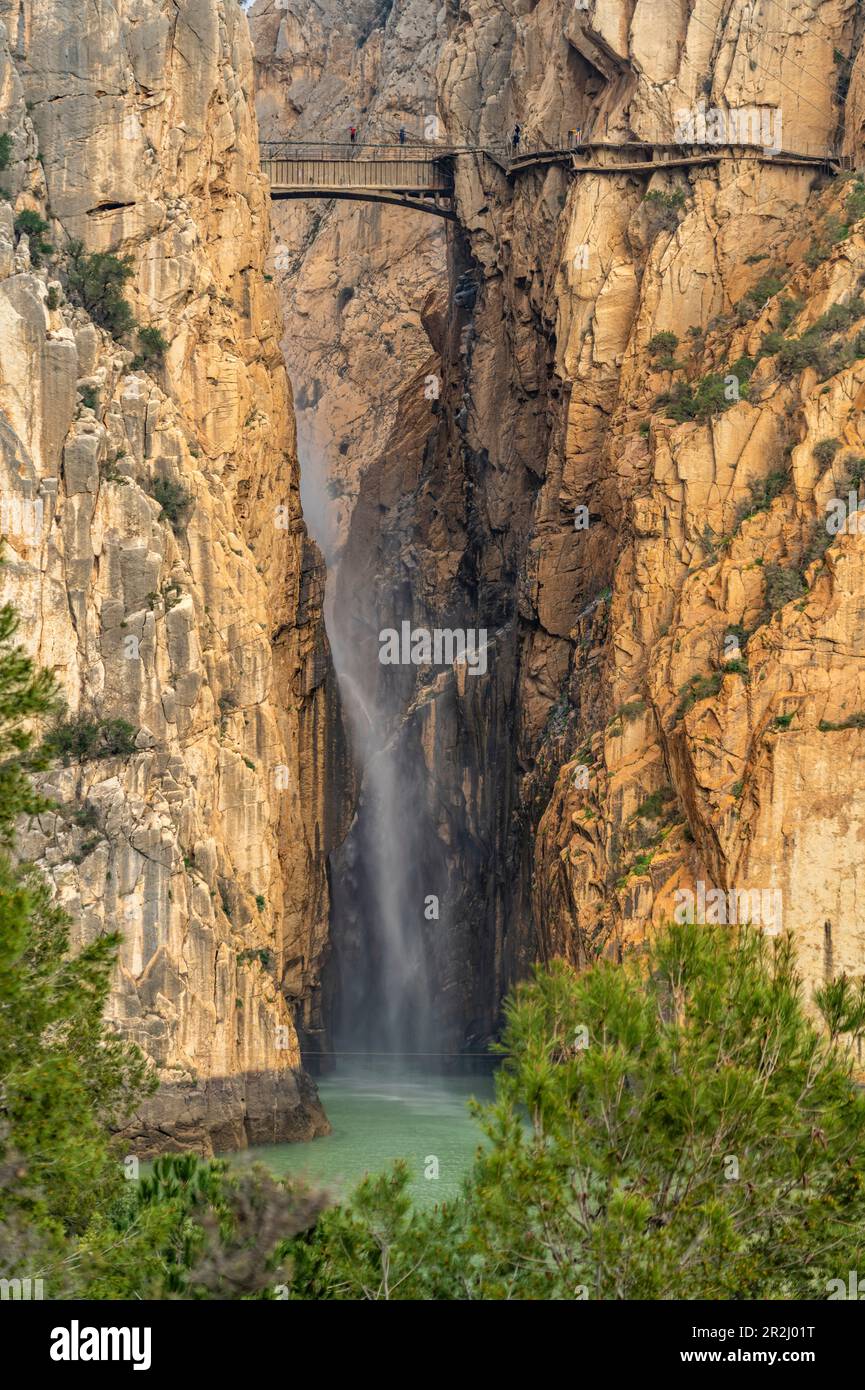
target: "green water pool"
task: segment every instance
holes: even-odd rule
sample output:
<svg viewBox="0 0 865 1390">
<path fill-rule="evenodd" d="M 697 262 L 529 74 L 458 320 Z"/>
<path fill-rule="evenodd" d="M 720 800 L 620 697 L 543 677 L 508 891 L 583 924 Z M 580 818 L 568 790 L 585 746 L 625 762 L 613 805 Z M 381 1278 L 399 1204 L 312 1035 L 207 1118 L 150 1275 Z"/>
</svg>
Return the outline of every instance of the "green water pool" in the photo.
<svg viewBox="0 0 865 1390">
<path fill-rule="evenodd" d="M 273 1145 L 251 1148 L 229 1157 L 239 1165 L 259 1161 L 276 1175 L 301 1175 L 338 1196 L 351 1189 L 365 1174 L 379 1172 L 397 1158 L 406 1160 L 411 1176 L 411 1195 L 418 1206 L 434 1205 L 454 1198 L 483 1138 L 477 1122 L 470 1115 L 466 1104 L 471 1096 L 481 1101 L 493 1098 L 493 1079 L 488 1073 L 471 1076 L 440 1076 L 420 1074 L 391 1074 L 358 1070 L 339 1073 L 318 1082 L 321 1098 L 332 1127 L 332 1134 L 303 1144 Z"/>
</svg>

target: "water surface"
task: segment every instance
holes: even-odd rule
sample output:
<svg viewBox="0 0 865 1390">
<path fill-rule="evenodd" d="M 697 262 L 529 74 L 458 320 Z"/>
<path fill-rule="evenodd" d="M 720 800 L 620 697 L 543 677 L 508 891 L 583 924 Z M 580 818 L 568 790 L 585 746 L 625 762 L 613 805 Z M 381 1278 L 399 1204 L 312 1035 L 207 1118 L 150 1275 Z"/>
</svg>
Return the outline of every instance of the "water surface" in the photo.
<svg viewBox="0 0 865 1390">
<path fill-rule="evenodd" d="M 235 1163 L 262 1162 L 274 1175 L 300 1175 L 340 1196 L 350 1190 L 367 1173 L 379 1173 L 400 1157 L 407 1162 L 411 1176 L 410 1193 L 417 1205 L 428 1206 L 455 1199 L 483 1136 L 476 1121 L 470 1115 L 466 1103 L 472 1095 L 481 1102 L 493 1098 L 493 1082 L 490 1073 L 470 1076 L 447 1076 L 377 1070 L 342 1071 L 318 1082 L 321 1099 L 332 1126 L 332 1134 L 303 1144 L 272 1145 L 247 1149 L 231 1157 Z"/>
</svg>

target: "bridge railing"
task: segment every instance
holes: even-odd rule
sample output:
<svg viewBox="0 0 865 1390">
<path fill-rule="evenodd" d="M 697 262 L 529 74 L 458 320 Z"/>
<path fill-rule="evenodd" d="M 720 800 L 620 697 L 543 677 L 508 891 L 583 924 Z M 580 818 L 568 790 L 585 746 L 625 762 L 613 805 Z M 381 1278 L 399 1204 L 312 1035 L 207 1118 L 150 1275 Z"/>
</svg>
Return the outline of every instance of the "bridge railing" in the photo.
<svg viewBox="0 0 865 1390">
<path fill-rule="evenodd" d="M 424 160 L 430 162 L 447 159 L 454 155 L 473 153 L 493 153 L 498 157 L 507 154 L 507 145 L 481 147 L 461 146 L 422 140 L 401 142 L 324 142 L 283 140 L 279 141 L 261 141 L 260 148 L 262 158 L 335 160 L 340 159 L 393 159 Z"/>
<path fill-rule="evenodd" d="M 634 158 L 662 164 L 665 156 L 681 157 L 717 154 L 724 150 L 752 148 L 751 142 L 722 145 L 711 142 L 691 143 L 639 140 L 617 142 L 584 136 L 581 132 L 570 132 L 562 144 L 520 140 L 482 146 L 454 145 L 422 140 L 372 142 L 284 140 L 261 142 L 261 162 L 287 161 L 297 164 L 315 161 L 323 167 L 349 161 L 358 164 L 386 162 L 393 168 L 398 163 L 442 170 L 454 155 L 487 155 L 505 168 L 581 155 L 590 158 L 607 154 L 613 156 L 613 162 Z M 825 147 L 802 146 L 794 150 L 766 150 L 769 157 L 839 163 L 846 167 L 853 160 Z M 753 148 L 762 149 L 758 142 Z"/>
<path fill-rule="evenodd" d="M 262 168 L 267 174 L 273 188 L 294 189 L 315 188 L 387 190 L 395 192 L 439 193 L 449 196 L 453 190 L 453 179 L 445 163 L 441 160 L 401 158 L 382 158 L 352 159 L 299 157 L 295 155 L 289 158 L 269 158 L 262 161 Z"/>
</svg>

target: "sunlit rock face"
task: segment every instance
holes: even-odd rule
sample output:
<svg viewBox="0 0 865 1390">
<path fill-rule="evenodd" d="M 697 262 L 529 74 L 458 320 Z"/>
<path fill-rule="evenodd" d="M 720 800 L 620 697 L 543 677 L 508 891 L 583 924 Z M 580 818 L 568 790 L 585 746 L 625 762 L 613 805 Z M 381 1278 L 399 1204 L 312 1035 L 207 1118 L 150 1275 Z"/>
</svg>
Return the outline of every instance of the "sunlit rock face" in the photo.
<svg viewBox="0 0 865 1390">
<path fill-rule="evenodd" d="M 544 954 L 562 953 L 579 962 L 631 947 L 653 921 L 688 909 L 687 888 L 727 889 L 706 915 L 720 923 L 753 914 L 763 891 L 784 906 L 760 924 L 792 929 L 808 986 L 865 963 L 861 916 L 862 720 L 861 536 L 826 534 L 827 501 L 844 496 L 862 444 L 863 352 L 855 344 L 865 258 L 858 210 L 846 211 L 850 185 L 774 159 L 742 159 L 641 177 L 579 175 L 541 168 L 507 183 L 488 166 L 462 161 L 458 181 L 461 217 L 484 278 L 472 319 L 473 349 L 459 388 L 468 400 L 464 457 L 484 465 L 468 471 L 486 563 L 514 538 L 518 648 L 513 745 L 528 829 L 531 910 L 516 928 Z M 451 33 L 439 66 L 442 108 L 454 142 L 485 143 L 520 120 L 524 148 L 561 146 L 575 126 L 596 140 L 672 142 L 683 120 L 704 112 L 774 108 L 784 127 L 774 152 L 862 154 L 861 54 L 852 3 L 779 12 L 770 35 L 758 12 L 736 6 L 726 18 L 703 5 L 635 6 L 502 5 L 472 0 L 452 9 Z M 832 306 L 854 301 L 847 326 L 817 328 L 825 347 L 810 363 L 769 352 L 753 366 L 771 330 L 798 338 Z M 721 408 L 675 413 L 655 402 L 685 379 L 693 389 L 714 375 Z"/>
<path fill-rule="evenodd" d="M 329 654 L 322 624 L 323 568 L 301 517 L 291 394 L 280 350 L 281 314 L 264 266 L 270 243 L 269 198 L 259 171 L 248 22 L 235 0 L 73 4 L 36 0 L 25 7 L 2 0 L 0 128 L 11 135 L 10 164 L 0 179 L 11 200 L 0 204 L 0 435 L 4 504 L 33 503 L 8 524 L 3 592 L 22 612 L 22 642 L 57 675 L 70 711 L 92 727 L 123 719 L 132 731 L 104 756 L 73 759 L 48 777 L 58 808 L 27 830 L 22 846 L 51 875 L 79 942 L 118 929 L 124 938 L 108 1012 L 122 1032 L 140 1043 L 157 1067 L 162 1087 L 130 1129 L 134 1153 L 177 1147 L 218 1148 L 312 1136 L 328 1127 L 313 1088 L 300 1069 L 297 1026 L 314 1034 L 320 1025 L 318 975 L 327 940 L 326 856 L 335 836 L 326 784 L 341 755 Z M 163 361 L 142 365 L 135 331 L 119 340 L 64 292 L 72 239 L 93 251 L 129 258 L 133 274 L 123 290 L 140 324 L 157 329 L 168 344 Z M 12 225 L 24 208 L 42 213 L 53 252 L 41 255 Z"/>
<path fill-rule="evenodd" d="M 865 252 L 858 212 L 846 212 L 850 186 L 814 166 L 792 167 L 772 155 L 843 153 L 860 163 L 863 151 L 862 56 L 853 0 L 775 11 L 769 28 L 760 9 L 695 4 L 450 1 L 438 11 L 437 112 L 450 143 L 498 149 L 519 122 L 523 149 L 563 147 L 574 130 L 599 141 L 681 144 L 690 121 L 696 155 L 711 152 L 705 132 L 736 111 L 757 122 L 768 155 L 616 176 L 576 174 L 556 163 L 511 177 L 483 154 L 457 161 L 459 228 L 449 235 L 447 281 L 422 309 L 430 356 L 398 357 L 374 436 L 346 433 L 345 463 L 334 458 L 335 418 L 360 418 L 351 357 L 370 352 L 369 326 L 386 306 L 417 304 L 386 260 L 357 321 L 340 274 L 357 243 L 326 232 L 302 242 L 311 297 L 285 297 L 290 325 L 309 328 L 316 369 L 296 379 L 326 406 L 308 416 L 345 494 L 338 501 L 336 607 L 358 635 L 352 651 L 391 727 L 417 798 L 416 911 L 442 1038 L 458 1048 L 494 1030 L 501 994 L 535 956 L 618 957 L 699 891 L 724 890 L 707 912 L 721 923 L 775 906 L 761 925 L 792 929 L 808 986 L 865 963 L 861 901 L 862 536 L 826 533 L 827 503 L 845 497 L 862 447 L 863 355 L 855 345 Z M 279 129 L 318 130 L 326 107 L 337 131 L 389 86 L 389 65 L 356 57 L 372 42 L 380 56 L 411 6 L 399 4 L 352 56 L 348 22 L 292 2 L 289 17 L 259 0 L 273 65 L 259 77 L 259 108 Z M 406 618 L 427 628 L 443 622 L 496 634 L 488 676 L 380 667 L 375 658 L 379 630 Z M 353 889 L 346 949 L 363 970 L 362 866 L 350 840 L 334 862 Z M 821 352 L 779 356 L 769 333 L 800 339 L 830 307 L 854 302 L 847 327 L 818 327 Z M 325 212 L 323 228 L 370 217 L 367 255 L 393 235 L 380 210 Z M 280 63 L 297 95 L 287 122 L 277 114 Z M 439 922 L 424 920 L 425 895 L 440 897 Z M 441 378 L 440 399 L 425 396 L 429 374 Z M 672 411 L 657 398 L 680 392 Z"/>
</svg>

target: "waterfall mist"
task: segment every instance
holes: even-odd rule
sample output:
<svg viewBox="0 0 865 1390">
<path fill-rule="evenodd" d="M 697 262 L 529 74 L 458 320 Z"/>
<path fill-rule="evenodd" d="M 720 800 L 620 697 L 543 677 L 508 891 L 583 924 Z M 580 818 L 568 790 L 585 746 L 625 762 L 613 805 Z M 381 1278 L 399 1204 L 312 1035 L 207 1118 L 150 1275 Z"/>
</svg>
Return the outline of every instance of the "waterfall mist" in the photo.
<svg viewBox="0 0 865 1390">
<path fill-rule="evenodd" d="M 330 857 L 332 956 L 328 971 L 328 1027 L 336 1053 L 428 1054 L 436 1049 L 426 933 L 437 924 L 424 918 L 425 893 L 430 892 L 428 862 L 438 843 L 427 808 L 428 790 L 424 758 L 411 725 L 402 725 L 403 707 L 412 694 L 404 679 L 391 688 L 382 682 L 378 637 L 385 616 L 378 607 L 394 605 L 394 597 L 346 572 L 348 553 L 339 551 L 336 503 L 328 494 L 322 465 L 301 438 L 301 498 L 309 529 L 325 555 L 329 572 L 324 616 L 360 780 L 355 816 L 346 840 Z"/>
</svg>

